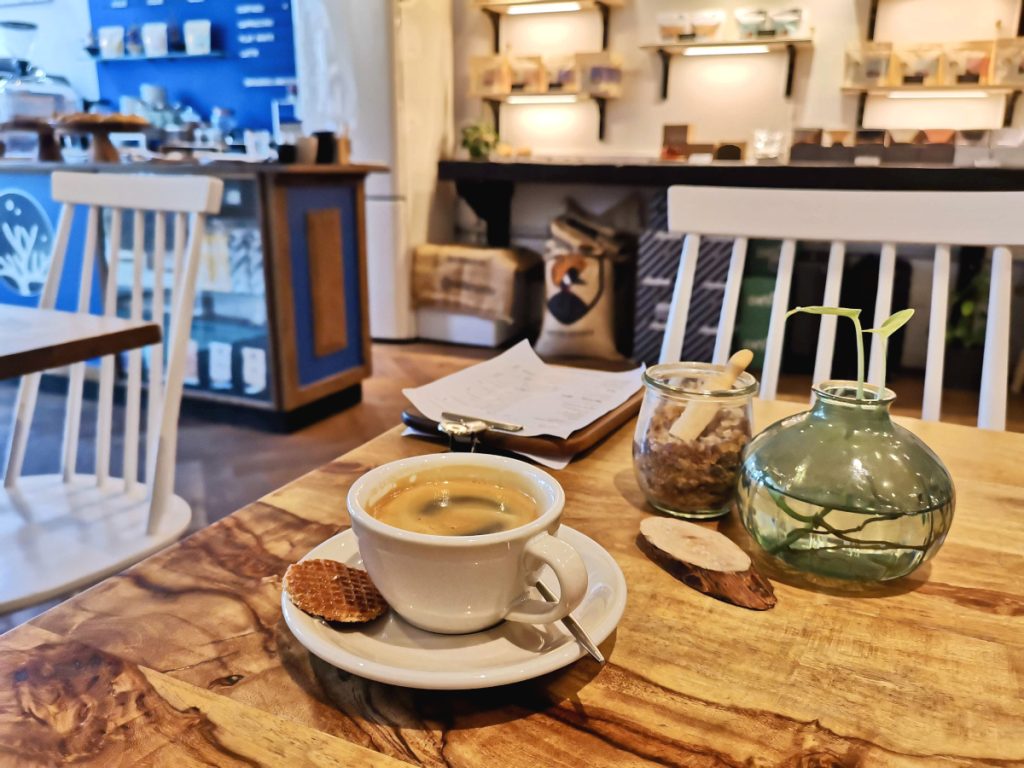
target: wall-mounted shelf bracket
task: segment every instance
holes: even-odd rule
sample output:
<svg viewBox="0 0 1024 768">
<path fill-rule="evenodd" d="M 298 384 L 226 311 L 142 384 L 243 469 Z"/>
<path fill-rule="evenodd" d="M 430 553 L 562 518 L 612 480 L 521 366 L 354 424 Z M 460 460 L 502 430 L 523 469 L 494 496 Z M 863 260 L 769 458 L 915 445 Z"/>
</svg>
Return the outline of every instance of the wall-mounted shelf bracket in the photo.
<svg viewBox="0 0 1024 768">
<path fill-rule="evenodd" d="M 661 63 L 661 98 L 664 102 L 668 97 L 668 87 L 670 66 L 673 54 L 669 51 L 663 48 L 657 50 Z"/>
<path fill-rule="evenodd" d="M 498 12 L 488 8 L 483 8 L 484 11 L 491 23 L 492 29 L 493 51 L 496 55 L 500 53 L 500 38 L 501 16 Z"/>
<path fill-rule="evenodd" d="M 858 101 L 856 118 L 856 122 L 855 124 L 858 129 L 863 128 L 863 124 L 864 116 L 868 94 L 867 90 L 858 94 Z"/>
<path fill-rule="evenodd" d="M 789 43 L 786 47 L 787 55 L 787 71 L 785 89 L 785 98 L 791 98 L 793 89 L 796 55 L 797 50 L 795 45 Z"/>
<path fill-rule="evenodd" d="M 610 6 L 606 3 L 599 0 L 594 3 L 600 14 L 602 27 L 602 51 L 607 51 L 609 43 L 609 34 Z"/>
<path fill-rule="evenodd" d="M 485 103 L 490 107 L 492 118 L 492 123 L 495 131 L 500 137 L 500 125 L 501 101 L 497 99 L 485 99 Z"/>
<path fill-rule="evenodd" d="M 876 27 L 879 0 L 871 0 L 869 9 L 866 33 L 866 40 L 870 42 L 874 40 Z"/>
<path fill-rule="evenodd" d="M 545 94 L 527 94 L 523 96 L 531 100 L 527 102 L 516 101 L 517 95 L 513 94 L 509 96 L 489 96 L 484 98 L 491 111 L 492 121 L 496 132 L 500 134 L 500 117 L 502 104 L 508 103 L 514 105 L 518 104 L 545 105 Z M 592 102 L 596 105 L 598 116 L 598 139 L 604 141 L 606 132 L 606 115 L 608 98 L 601 96 L 582 94 L 571 94 L 569 103 Z M 568 95 L 564 94 L 552 93 L 551 104 L 567 103 L 561 100 Z"/>
<path fill-rule="evenodd" d="M 598 125 L 598 138 L 600 141 L 604 141 L 606 132 L 606 111 L 607 99 L 602 97 L 594 97 L 598 110 L 598 116 L 599 120 Z"/>
<path fill-rule="evenodd" d="M 1003 123 L 1003 127 L 1011 127 L 1017 103 L 1021 94 L 1021 90 L 1013 90 L 1008 96 L 1006 100 Z"/>
</svg>

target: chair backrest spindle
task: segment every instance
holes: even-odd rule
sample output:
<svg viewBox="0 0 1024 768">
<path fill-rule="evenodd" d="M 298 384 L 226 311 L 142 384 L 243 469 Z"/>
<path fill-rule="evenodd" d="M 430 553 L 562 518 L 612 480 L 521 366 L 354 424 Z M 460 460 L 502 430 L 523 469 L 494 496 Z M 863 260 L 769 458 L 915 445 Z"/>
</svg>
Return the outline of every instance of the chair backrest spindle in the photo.
<svg viewBox="0 0 1024 768">
<path fill-rule="evenodd" d="M 736 256 L 752 238 L 782 241 L 766 342 L 760 395 L 767 399 L 776 397 L 783 349 L 784 316 L 790 305 L 790 292 L 797 241 L 830 242 L 828 268 L 822 305 L 839 305 L 846 251 L 850 243 L 882 243 L 873 324 L 878 327 L 892 311 L 897 245 L 929 245 L 935 247 L 923 412 L 924 419 L 939 419 L 949 296 L 951 244 L 993 248 L 987 326 L 978 425 L 992 430 L 1005 428 L 1009 366 L 1010 318 L 1012 283 L 1012 246 L 1024 246 L 1024 228 L 1020 227 L 1017 214 L 1024 204 L 1024 192 L 931 192 L 674 186 L 668 191 L 668 228 L 685 236 L 661 357 L 661 362 L 678 362 L 686 334 L 686 324 L 701 236 L 735 238 L 713 360 L 724 363 L 732 341 L 743 261 Z M 821 318 L 814 370 L 815 383 L 830 378 L 838 319 L 826 315 Z M 868 379 L 877 384 L 882 377 L 884 344 L 878 336 L 872 337 Z"/>
<path fill-rule="evenodd" d="M 62 452 L 62 473 L 65 482 L 70 482 L 75 473 L 76 469 L 84 384 L 85 363 L 77 363 L 71 366 L 64 429 Z M 96 248 L 99 232 L 98 222 L 99 210 L 94 205 L 88 207 L 81 276 L 77 304 L 77 312 L 88 312 L 90 306 Z"/>
<path fill-rule="evenodd" d="M 893 243 L 886 243 L 881 246 L 879 265 L 879 273 L 876 296 L 873 325 L 864 327 L 879 327 L 892 312 L 892 302 L 895 276 L 896 248 Z M 876 334 L 871 334 L 871 341 L 869 370 L 867 376 L 868 381 L 876 385 L 880 385 L 883 367 L 882 353 L 886 346 L 884 339 Z"/>
<path fill-rule="evenodd" d="M 813 381 L 819 382 L 831 379 L 838 318 L 832 315 L 823 315 L 820 319 L 818 344 L 817 345 Z M 845 243 L 841 241 L 833 241 L 830 246 L 829 258 L 827 266 L 823 305 L 830 306 L 838 306 L 840 302 L 843 269 L 845 261 Z"/>
<path fill-rule="evenodd" d="M 138 348 L 128 351 L 127 384 L 125 391 L 125 420 L 123 450 L 123 475 L 127 491 L 133 489 L 138 481 L 138 462 L 142 372 L 142 350 Z M 133 213 L 132 228 L 132 281 L 129 316 L 131 320 L 142 321 L 143 309 L 143 294 L 142 287 L 144 272 L 145 212 L 136 209 Z"/>
<path fill-rule="evenodd" d="M 113 394 L 115 374 L 115 360 L 113 356 L 106 356 L 101 361 L 97 411 L 95 472 L 98 485 L 104 485 L 110 477 L 110 461 L 113 421 Z M 117 316 L 117 285 L 120 256 L 123 243 L 123 214 L 121 208 L 113 208 L 110 212 L 110 230 L 108 234 L 107 271 L 103 305 L 103 313 L 107 316 Z"/>
<path fill-rule="evenodd" d="M 726 363 L 731 353 L 731 340 L 733 336 L 743 278 L 748 242 L 746 238 L 738 237 L 734 240 L 730 263 L 729 270 L 723 295 L 723 299 L 713 358 L 713 363 L 722 364 Z"/>
<path fill-rule="evenodd" d="M 697 260 L 700 248 L 700 235 L 688 235 L 684 241 L 681 258 L 674 287 L 669 316 L 679 318 L 679 312 L 689 306 L 693 287 Z M 662 362 L 678 362 L 686 330 L 686 319 L 685 313 L 677 323 L 668 323 L 665 331 L 660 358 Z"/>
<path fill-rule="evenodd" d="M 146 435 L 146 461 L 145 482 L 151 491 L 155 470 L 155 458 L 161 405 L 163 399 L 164 345 L 162 341 L 151 347 L 148 385 Z M 154 216 L 153 258 L 152 262 L 153 278 L 153 294 L 150 319 L 164 328 L 164 316 L 165 292 L 164 277 L 166 254 L 166 214 L 159 210 Z"/>
<path fill-rule="evenodd" d="M 776 395 L 781 364 L 785 318 L 788 307 L 795 256 L 795 240 L 787 239 L 782 242 L 779 264 L 773 296 L 763 364 L 761 396 L 767 399 L 774 399 Z"/>
<path fill-rule="evenodd" d="M 182 278 L 184 259 L 188 233 L 188 218 L 186 214 L 180 212 L 175 215 L 173 235 L 173 261 L 172 284 L 172 307 L 176 305 L 177 298 Z"/>
<path fill-rule="evenodd" d="M 984 361 L 980 393 L 979 426 L 999 430 L 1005 429 L 1008 391 L 1012 279 L 1012 255 L 1008 247 L 1000 246 L 993 249 L 991 265 L 990 284 L 984 353 Z"/>
<path fill-rule="evenodd" d="M 922 419 L 936 422 L 941 417 L 942 393 L 950 280 L 951 249 L 949 245 L 940 244 L 935 247 L 933 266 L 930 312 L 922 411 Z"/>
</svg>

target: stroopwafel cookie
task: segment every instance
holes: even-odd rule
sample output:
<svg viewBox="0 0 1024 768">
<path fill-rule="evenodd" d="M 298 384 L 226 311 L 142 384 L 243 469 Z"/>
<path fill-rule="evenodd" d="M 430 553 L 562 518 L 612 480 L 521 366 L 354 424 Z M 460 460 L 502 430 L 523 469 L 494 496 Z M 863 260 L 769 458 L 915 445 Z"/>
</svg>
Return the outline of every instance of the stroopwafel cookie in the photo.
<svg viewBox="0 0 1024 768">
<path fill-rule="evenodd" d="M 323 559 L 312 559 L 289 565 L 284 577 L 284 586 L 292 602 L 303 611 L 331 622 L 358 623 L 374 620 L 386 612 L 388 605 L 365 571 L 350 567 L 338 561 Z"/>
</svg>

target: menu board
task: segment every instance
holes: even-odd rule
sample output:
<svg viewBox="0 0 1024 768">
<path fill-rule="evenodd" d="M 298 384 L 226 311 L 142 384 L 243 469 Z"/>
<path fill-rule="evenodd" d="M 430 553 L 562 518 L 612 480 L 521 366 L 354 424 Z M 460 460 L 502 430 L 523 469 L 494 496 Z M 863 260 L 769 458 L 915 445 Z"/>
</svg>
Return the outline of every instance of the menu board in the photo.
<svg viewBox="0 0 1024 768">
<path fill-rule="evenodd" d="M 138 97 L 140 84 L 151 83 L 166 87 L 170 104 L 181 103 L 192 107 L 206 120 L 215 106 L 233 109 L 240 128 L 269 129 L 271 125 L 271 102 L 284 97 L 296 76 L 291 0 L 89 0 L 92 25 L 96 35 L 104 26 L 121 26 L 129 39 L 133 29 L 139 38 L 144 24 L 158 22 L 167 23 L 170 40 L 184 40 L 183 28 L 186 21 L 208 19 L 211 23 L 211 51 L 210 55 L 190 56 L 172 46 L 167 56 L 152 58 L 125 52 L 125 58 L 97 59 L 100 95 L 116 106 L 121 95 Z"/>
</svg>

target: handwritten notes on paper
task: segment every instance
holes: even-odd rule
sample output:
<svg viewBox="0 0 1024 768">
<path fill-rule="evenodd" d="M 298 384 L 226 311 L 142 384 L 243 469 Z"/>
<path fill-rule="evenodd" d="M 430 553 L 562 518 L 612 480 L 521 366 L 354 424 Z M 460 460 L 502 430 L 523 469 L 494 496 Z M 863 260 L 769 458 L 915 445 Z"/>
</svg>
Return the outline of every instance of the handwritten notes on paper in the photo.
<svg viewBox="0 0 1024 768">
<path fill-rule="evenodd" d="M 443 410 L 490 420 L 520 424 L 525 428 L 517 434 L 526 437 L 544 435 L 566 438 L 573 432 L 589 424 L 620 405 L 641 387 L 640 368 L 624 372 L 607 372 L 548 365 L 537 356 L 527 341 L 523 341 L 497 357 L 420 387 L 403 390 L 403 394 L 428 418 L 439 422 Z"/>
</svg>

